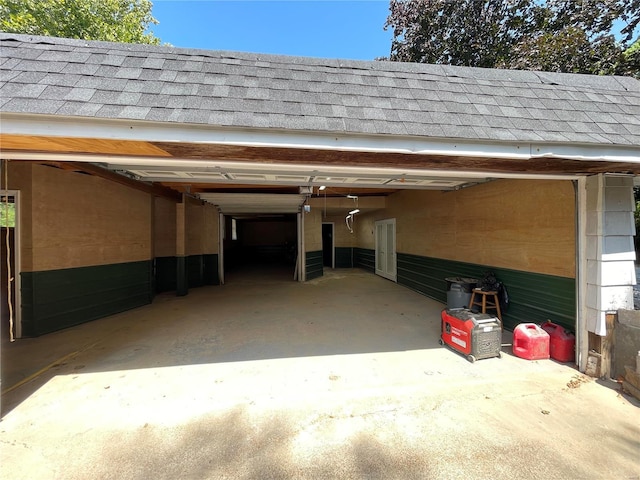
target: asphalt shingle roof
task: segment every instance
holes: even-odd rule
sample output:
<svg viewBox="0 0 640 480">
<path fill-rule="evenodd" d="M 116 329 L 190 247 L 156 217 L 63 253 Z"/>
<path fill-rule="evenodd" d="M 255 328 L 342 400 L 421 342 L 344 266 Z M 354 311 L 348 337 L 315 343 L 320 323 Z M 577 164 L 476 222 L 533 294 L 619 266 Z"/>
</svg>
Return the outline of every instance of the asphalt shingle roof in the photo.
<svg viewBox="0 0 640 480">
<path fill-rule="evenodd" d="M 9 112 L 200 124 L 228 127 L 268 128 L 335 133 L 398 135 L 490 141 L 519 141 L 622 145 L 640 146 L 640 81 L 629 77 L 595 76 L 374 61 L 357 61 L 187 49 L 171 47 L 112 43 L 10 34 L 0 34 L 0 107 L 2 112 Z"/>
</svg>

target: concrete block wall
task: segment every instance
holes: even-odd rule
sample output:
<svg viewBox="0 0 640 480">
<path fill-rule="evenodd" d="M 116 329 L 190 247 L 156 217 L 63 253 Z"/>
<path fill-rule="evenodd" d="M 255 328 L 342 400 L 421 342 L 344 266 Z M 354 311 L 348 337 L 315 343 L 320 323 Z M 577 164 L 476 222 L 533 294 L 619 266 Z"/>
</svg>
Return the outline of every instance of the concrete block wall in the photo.
<svg viewBox="0 0 640 480">
<path fill-rule="evenodd" d="M 606 314 L 621 309 L 633 310 L 633 286 L 636 282 L 635 269 L 635 252 L 633 240 L 635 233 L 635 225 L 633 215 L 635 208 L 633 193 L 633 177 L 627 176 L 593 175 L 586 180 L 586 318 L 587 330 L 601 336 L 606 336 Z"/>
</svg>

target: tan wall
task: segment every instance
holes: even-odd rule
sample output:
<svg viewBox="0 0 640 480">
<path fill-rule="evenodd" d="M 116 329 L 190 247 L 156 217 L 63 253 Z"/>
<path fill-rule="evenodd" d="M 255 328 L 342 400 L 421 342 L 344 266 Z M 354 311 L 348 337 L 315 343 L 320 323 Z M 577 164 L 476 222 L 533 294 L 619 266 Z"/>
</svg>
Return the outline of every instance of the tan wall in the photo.
<svg viewBox="0 0 640 480">
<path fill-rule="evenodd" d="M 203 228 L 203 247 L 202 254 L 217 254 L 219 245 L 219 216 L 217 208 L 214 205 L 207 203 L 203 207 L 203 219 L 204 223 Z"/>
<path fill-rule="evenodd" d="M 40 165 L 33 165 L 32 180 L 32 270 L 37 271 L 148 260 L 152 255 L 151 234 L 151 195 L 101 178 Z"/>
<path fill-rule="evenodd" d="M 155 197 L 154 202 L 154 256 L 161 257 L 176 256 L 176 202 L 162 197 Z"/>
<path fill-rule="evenodd" d="M 312 208 L 310 212 L 307 213 L 303 213 L 304 217 L 304 232 L 305 252 L 310 252 L 322 250 L 322 212 L 316 208 Z"/>
<path fill-rule="evenodd" d="M 20 232 L 21 249 L 20 253 L 21 257 L 21 271 L 33 271 L 33 232 L 32 227 L 33 223 L 32 218 L 32 182 L 33 164 L 30 162 L 15 162 L 8 162 L 8 190 L 19 190 L 20 194 L 19 202 L 20 216 L 18 221 Z M 3 160 L 0 175 L 3 187 L 5 186 L 5 174 L 4 167 L 6 163 Z"/>
<path fill-rule="evenodd" d="M 334 247 L 351 247 L 356 245 L 356 233 L 350 233 L 345 222 L 345 215 L 340 216 L 329 216 L 321 218 L 323 223 L 334 223 Z"/>
<path fill-rule="evenodd" d="M 396 218 L 397 251 L 399 252 L 573 278 L 575 277 L 575 205 L 573 185 L 570 181 L 501 180 L 454 192 L 418 191 L 408 190 L 396 193 L 388 197 L 386 210 L 358 217 L 356 223 L 358 247 L 373 249 L 375 242 L 373 232 L 375 219 Z"/>
<path fill-rule="evenodd" d="M 185 195 L 183 203 L 177 204 L 176 210 L 177 214 L 177 238 L 176 255 L 189 255 L 212 254 L 218 253 L 218 225 L 219 221 L 218 214 L 216 207 Z"/>
<path fill-rule="evenodd" d="M 184 197 L 187 198 L 185 212 L 186 238 L 185 251 L 185 256 L 202 254 L 204 235 L 203 227 L 204 225 L 204 209 L 201 201 L 190 197 Z"/>
</svg>

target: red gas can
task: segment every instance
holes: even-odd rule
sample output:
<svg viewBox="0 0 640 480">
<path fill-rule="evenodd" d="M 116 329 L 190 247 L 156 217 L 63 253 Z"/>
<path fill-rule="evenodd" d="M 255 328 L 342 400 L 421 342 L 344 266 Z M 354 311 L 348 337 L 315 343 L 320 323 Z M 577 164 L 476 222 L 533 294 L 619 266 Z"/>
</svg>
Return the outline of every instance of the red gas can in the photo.
<svg viewBox="0 0 640 480">
<path fill-rule="evenodd" d="M 550 335 L 550 341 L 549 352 L 551 358 L 560 362 L 571 362 L 575 361 L 575 336 L 569 331 L 560 326 L 549 321 L 541 324 L 541 328 L 545 330 Z"/>
<path fill-rule="evenodd" d="M 513 353 L 518 357 L 530 360 L 549 359 L 549 348 L 550 338 L 548 333 L 536 324 L 530 323 L 518 324 L 514 330 L 513 337 Z"/>
</svg>

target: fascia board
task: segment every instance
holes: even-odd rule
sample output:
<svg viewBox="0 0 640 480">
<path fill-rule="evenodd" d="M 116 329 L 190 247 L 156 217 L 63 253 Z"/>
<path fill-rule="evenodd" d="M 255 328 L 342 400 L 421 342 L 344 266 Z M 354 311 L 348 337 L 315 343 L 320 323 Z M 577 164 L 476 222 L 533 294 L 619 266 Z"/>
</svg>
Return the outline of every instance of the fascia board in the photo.
<svg viewBox="0 0 640 480">
<path fill-rule="evenodd" d="M 640 163 L 640 147 L 514 142 L 486 142 L 412 136 L 354 135 L 316 132 L 243 129 L 191 124 L 174 124 L 140 121 L 114 120 L 46 115 L 34 115 L 3 113 L 1 117 L 3 134 L 106 139 L 154 142 L 168 142 L 233 145 L 255 147 L 297 148 L 367 152 L 519 159 L 543 158 L 554 158 L 624 162 Z"/>
</svg>

